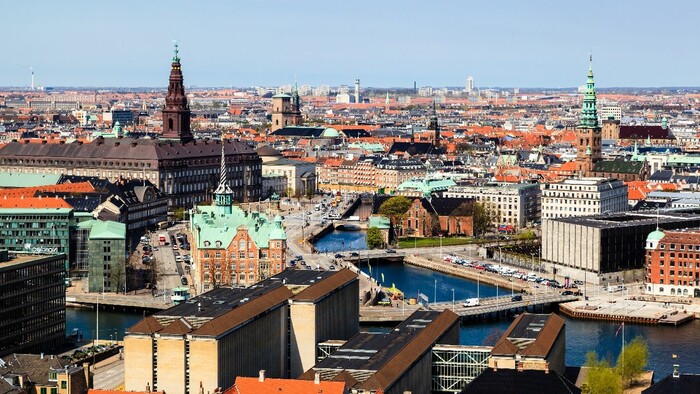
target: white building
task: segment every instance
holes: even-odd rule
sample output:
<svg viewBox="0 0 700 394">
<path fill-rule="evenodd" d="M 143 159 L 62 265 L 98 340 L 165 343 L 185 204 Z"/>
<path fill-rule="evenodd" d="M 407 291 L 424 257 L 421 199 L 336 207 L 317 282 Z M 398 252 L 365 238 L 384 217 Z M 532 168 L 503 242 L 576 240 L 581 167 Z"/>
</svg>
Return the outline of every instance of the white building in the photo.
<svg viewBox="0 0 700 394">
<path fill-rule="evenodd" d="M 500 213 L 498 220 L 492 224 L 497 225 L 503 224 L 516 226 L 518 228 L 525 227 L 529 222 L 533 222 L 539 218 L 540 197 L 540 190 L 537 184 L 487 184 L 480 186 L 456 186 L 451 188 L 444 193 L 443 197 L 452 197 L 473 198 L 477 201 L 482 203 L 489 204 Z"/>
<path fill-rule="evenodd" d="M 628 189 L 624 182 L 615 179 L 601 178 L 583 178 L 579 179 L 570 179 L 559 183 L 541 184 L 542 194 L 542 219 L 550 219 L 564 217 L 588 216 L 605 213 L 620 212 L 628 210 Z"/>
<path fill-rule="evenodd" d="M 601 107 L 599 111 L 600 111 L 600 119 L 605 120 L 613 119 L 619 121 L 620 121 L 622 117 L 622 111 L 620 105 L 607 105 Z"/>
</svg>

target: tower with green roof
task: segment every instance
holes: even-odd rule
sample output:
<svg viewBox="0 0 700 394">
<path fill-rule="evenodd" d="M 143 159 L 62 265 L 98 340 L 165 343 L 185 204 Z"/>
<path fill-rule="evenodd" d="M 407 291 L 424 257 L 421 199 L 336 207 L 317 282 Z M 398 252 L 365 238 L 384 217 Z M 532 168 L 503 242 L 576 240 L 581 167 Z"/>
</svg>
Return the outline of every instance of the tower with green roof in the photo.
<svg viewBox="0 0 700 394">
<path fill-rule="evenodd" d="M 578 143 L 577 158 L 577 169 L 581 175 L 590 175 L 591 171 L 596 163 L 601 160 L 601 151 L 602 143 L 601 128 L 598 121 L 596 92 L 595 87 L 594 76 L 592 68 L 592 54 L 589 57 L 589 68 L 588 72 L 579 124 L 577 128 L 577 139 Z"/>
</svg>

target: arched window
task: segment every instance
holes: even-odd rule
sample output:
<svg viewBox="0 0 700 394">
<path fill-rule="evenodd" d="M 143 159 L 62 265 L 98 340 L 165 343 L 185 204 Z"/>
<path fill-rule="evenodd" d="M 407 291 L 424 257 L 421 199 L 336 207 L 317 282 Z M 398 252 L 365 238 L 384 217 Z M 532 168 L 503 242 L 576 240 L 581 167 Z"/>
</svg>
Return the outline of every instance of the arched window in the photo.
<svg viewBox="0 0 700 394">
<path fill-rule="evenodd" d="M 279 124 L 279 119 L 276 119 L 275 121 L 275 125 L 278 126 Z"/>
<path fill-rule="evenodd" d="M 670 294 L 673 295 L 675 295 L 675 289 L 673 288 L 671 288 Z"/>
<path fill-rule="evenodd" d="M 683 295 L 686 296 L 688 295 L 688 289 L 683 289 Z"/>
<path fill-rule="evenodd" d="M 168 130 L 172 130 L 173 128 L 173 123 L 174 123 L 172 118 L 169 118 L 168 121 Z"/>
<path fill-rule="evenodd" d="M 204 252 L 204 256 L 202 257 L 206 258 L 209 258 L 210 256 L 209 252 Z"/>
</svg>

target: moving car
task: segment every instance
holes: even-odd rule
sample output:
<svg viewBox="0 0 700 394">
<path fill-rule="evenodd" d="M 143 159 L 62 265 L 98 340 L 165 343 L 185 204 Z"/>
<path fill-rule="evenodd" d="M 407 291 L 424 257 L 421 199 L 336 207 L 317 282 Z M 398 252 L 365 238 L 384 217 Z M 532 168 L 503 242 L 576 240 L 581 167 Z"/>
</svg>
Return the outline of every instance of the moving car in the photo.
<svg viewBox="0 0 700 394">
<path fill-rule="evenodd" d="M 465 300 L 465 302 L 463 304 L 464 307 L 468 307 L 479 306 L 479 298 L 472 298 Z"/>
</svg>

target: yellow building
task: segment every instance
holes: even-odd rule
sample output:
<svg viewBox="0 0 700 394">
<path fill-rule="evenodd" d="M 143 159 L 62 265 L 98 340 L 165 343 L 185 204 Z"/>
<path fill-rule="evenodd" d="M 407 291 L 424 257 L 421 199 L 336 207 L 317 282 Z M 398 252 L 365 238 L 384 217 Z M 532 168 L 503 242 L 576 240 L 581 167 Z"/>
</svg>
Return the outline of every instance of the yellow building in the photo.
<svg viewBox="0 0 700 394">
<path fill-rule="evenodd" d="M 125 341 L 125 390 L 143 390 L 147 387 L 169 393 L 186 393 L 212 392 L 218 388 L 226 389 L 233 385 L 237 376 L 255 376 L 263 368 L 271 378 L 293 377 L 310 368 L 315 362 L 317 344 L 332 339 L 347 340 L 359 331 L 359 282 L 355 273 L 346 269 L 338 271 L 289 270 L 283 272 L 248 288 L 217 288 L 169 309 L 149 316 L 127 330 Z"/>
</svg>

